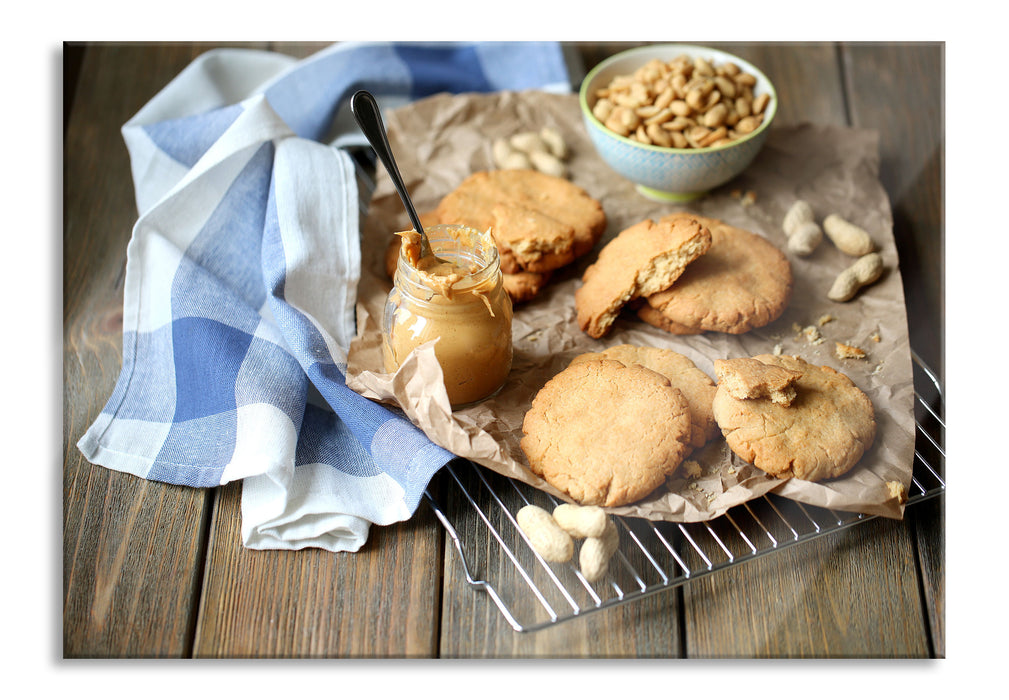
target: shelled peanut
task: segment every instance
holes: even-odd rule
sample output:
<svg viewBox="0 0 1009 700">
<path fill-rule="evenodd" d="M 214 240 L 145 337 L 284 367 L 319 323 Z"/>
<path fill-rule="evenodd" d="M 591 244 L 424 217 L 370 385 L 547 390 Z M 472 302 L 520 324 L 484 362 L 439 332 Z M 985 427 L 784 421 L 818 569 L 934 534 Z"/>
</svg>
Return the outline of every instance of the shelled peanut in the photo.
<svg viewBox="0 0 1009 700">
<path fill-rule="evenodd" d="M 823 232 L 821 228 L 815 221 L 812 208 L 805 200 L 796 200 L 785 215 L 783 222 L 783 229 L 788 237 L 787 246 L 790 252 L 800 256 L 808 256 L 813 252 L 823 239 Z"/>
<path fill-rule="evenodd" d="M 835 214 L 829 214 L 823 221 L 822 229 L 815 221 L 812 207 L 804 200 L 796 200 L 785 214 L 782 227 L 788 238 L 787 245 L 790 252 L 800 256 L 809 256 L 826 235 L 839 251 L 858 259 L 853 264 L 838 275 L 827 294 L 832 301 L 843 302 L 851 300 L 862 287 L 870 285 L 880 278 L 884 270 L 882 258 L 876 251 L 876 245 L 867 231 Z"/>
<path fill-rule="evenodd" d="M 572 537 L 556 523 L 550 512 L 531 504 L 525 506 L 518 511 L 516 518 L 518 526 L 526 536 L 532 549 L 547 561 L 560 563 L 570 560 L 574 552 L 574 543 Z"/>
<path fill-rule="evenodd" d="M 590 582 L 598 581 L 606 574 L 609 568 L 609 562 L 619 545 L 619 533 L 615 523 L 608 519 L 605 524 L 605 528 L 602 534 L 597 537 L 587 537 L 579 550 L 579 568 L 585 578 Z"/>
<path fill-rule="evenodd" d="M 756 130 L 764 120 L 770 99 L 769 93 L 754 94 L 757 78 L 732 62 L 716 65 L 702 57 L 692 58 L 682 55 L 666 62 L 656 57 L 632 73 L 615 77 L 603 88 L 596 90 L 593 114 L 607 128 L 620 135 L 645 144 L 679 148 L 701 148 L 726 144 Z"/>
<path fill-rule="evenodd" d="M 564 503 L 554 508 L 553 515 L 555 522 L 570 535 L 575 538 L 601 537 L 605 531 L 606 525 L 609 520 L 604 510 L 598 506 L 582 506 Z"/>
<path fill-rule="evenodd" d="M 516 517 L 519 527 L 525 535 L 531 547 L 546 561 L 560 563 L 569 561 L 574 553 L 574 540 L 583 540 L 579 550 L 579 568 L 587 581 L 596 582 L 608 572 L 609 561 L 619 546 L 619 534 L 614 522 L 601 507 L 564 504 L 557 505 L 552 513 L 530 503 L 519 510 Z"/>
<path fill-rule="evenodd" d="M 869 254 L 875 250 L 875 245 L 871 237 L 865 230 L 835 214 L 830 214 L 823 220 L 823 230 L 838 249 L 849 255 L 859 257 Z"/>
<path fill-rule="evenodd" d="M 495 165 L 501 169 L 534 169 L 544 173 L 558 177 L 567 177 L 566 160 L 568 156 L 568 147 L 559 131 L 551 127 L 544 127 L 538 131 L 523 131 L 506 138 L 497 138 L 492 144 L 492 155 Z"/>
<path fill-rule="evenodd" d="M 881 277 L 884 270 L 884 266 L 881 256 L 874 251 L 858 258 L 853 264 L 838 275 L 828 293 L 828 299 L 839 302 L 846 302 L 853 298 L 860 289 L 873 283 Z"/>
</svg>

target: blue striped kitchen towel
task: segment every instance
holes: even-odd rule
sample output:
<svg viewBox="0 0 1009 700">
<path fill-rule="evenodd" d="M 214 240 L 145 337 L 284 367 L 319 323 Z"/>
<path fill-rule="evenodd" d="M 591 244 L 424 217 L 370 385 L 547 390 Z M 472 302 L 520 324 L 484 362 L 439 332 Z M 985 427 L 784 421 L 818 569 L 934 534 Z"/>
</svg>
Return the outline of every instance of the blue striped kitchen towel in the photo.
<svg viewBox="0 0 1009 700">
<path fill-rule="evenodd" d="M 560 45 L 553 43 L 371 43 L 340 42 L 302 61 L 270 52 L 220 48 L 201 55 L 124 125 L 139 214 L 127 249 L 122 370 L 110 399 L 77 446 L 90 462 L 148 479 L 195 487 L 211 487 L 242 479 L 242 540 L 248 548 L 357 551 L 367 539 L 370 525 L 398 522 L 411 517 L 432 475 L 454 456 L 435 444 L 400 414 L 356 394 L 345 385 L 346 354 L 355 331 L 354 307 L 360 271 L 359 196 L 353 163 L 344 146 L 366 142 L 353 123 L 348 97 L 359 88 L 370 89 L 385 109 L 434 93 L 532 89 L 570 91 L 569 77 Z"/>
</svg>

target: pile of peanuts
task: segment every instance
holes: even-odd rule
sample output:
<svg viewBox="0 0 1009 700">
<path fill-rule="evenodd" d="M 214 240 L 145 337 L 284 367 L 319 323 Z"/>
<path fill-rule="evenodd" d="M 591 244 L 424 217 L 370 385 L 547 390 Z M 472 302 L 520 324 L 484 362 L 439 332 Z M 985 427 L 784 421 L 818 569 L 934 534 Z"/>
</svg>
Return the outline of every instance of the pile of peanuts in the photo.
<svg viewBox="0 0 1009 700">
<path fill-rule="evenodd" d="M 569 149 L 559 130 L 546 126 L 537 131 L 523 131 L 506 138 L 502 137 L 494 140 L 492 144 L 492 155 L 495 165 L 500 169 L 533 169 L 557 177 L 567 177 L 567 168 L 564 162 L 568 159 Z"/>
<path fill-rule="evenodd" d="M 755 131 L 763 121 L 770 98 L 769 93 L 754 94 L 755 76 L 742 70 L 735 63 L 729 62 L 716 66 L 704 58 L 681 55 L 667 62 L 654 58 L 631 74 L 614 77 L 606 87 L 596 90 L 593 114 L 607 128 L 622 136 L 650 145 L 679 148 L 703 148 L 723 145 Z"/>
<path fill-rule="evenodd" d="M 574 539 L 583 539 L 579 552 L 579 570 L 588 582 L 599 581 L 607 572 L 610 559 L 618 547 L 620 537 L 615 523 L 599 506 L 582 506 L 564 503 L 555 507 L 552 513 L 538 506 L 529 504 L 519 510 L 516 517 L 517 522 L 533 550 L 548 562 L 561 563 L 569 561 L 574 555 Z"/>
<path fill-rule="evenodd" d="M 843 302 L 851 300 L 862 287 L 870 285 L 881 277 L 884 270 L 883 262 L 870 235 L 865 230 L 833 213 L 825 217 L 821 227 L 816 223 L 812 208 L 805 200 L 796 200 L 785 215 L 782 226 L 788 240 L 787 245 L 790 252 L 803 257 L 811 254 L 824 238 L 824 232 L 838 250 L 857 259 L 853 264 L 838 275 L 827 295 L 832 301 Z"/>
</svg>

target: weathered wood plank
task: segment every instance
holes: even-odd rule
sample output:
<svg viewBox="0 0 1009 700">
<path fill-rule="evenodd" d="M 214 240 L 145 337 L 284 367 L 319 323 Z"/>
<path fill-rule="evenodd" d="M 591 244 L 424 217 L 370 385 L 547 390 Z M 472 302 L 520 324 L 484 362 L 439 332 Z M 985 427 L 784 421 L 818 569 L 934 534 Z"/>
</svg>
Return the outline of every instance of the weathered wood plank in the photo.
<svg viewBox="0 0 1009 700">
<path fill-rule="evenodd" d="M 692 658 L 850 658 L 854 657 L 919 658 L 929 655 L 914 574 L 914 556 L 906 524 L 877 519 L 761 558 L 685 586 L 687 621 L 687 655 Z"/>
<path fill-rule="evenodd" d="M 64 179 L 64 353 L 63 652 L 66 657 L 183 656 L 189 655 L 204 548 L 205 524 L 210 502 L 208 492 L 157 484 L 88 464 L 75 444 L 101 410 L 112 391 L 122 363 L 122 288 L 127 241 L 137 215 L 126 149 L 120 134 L 120 126 L 201 50 L 193 46 L 171 45 L 153 51 L 142 45 L 90 45 L 85 52 L 66 133 Z"/>
<path fill-rule="evenodd" d="M 194 651 L 196 657 L 371 658 L 424 658 L 436 656 L 437 613 L 440 590 L 441 543 L 437 524 L 429 510 L 423 507 L 409 521 L 389 527 L 372 527 L 367 544 L 357 553 L 330 553 L 316 548 L 297 551 L 252 551 L 241 545 L 241 484 L 222 487 L 214 516 Z"/>
<path fill-rule="evenodd" d="M 731 571 L 724 577 L 716 576 L 685 586 L 689 656 L 896 656 L 929 656 L 930 652 L 918 594 L 913 540 L 907 522 L 876 521 L 766 558 Z M 838 66 L 822 48 L 787 45 L 764 57 L 778 75 L 789 75 L 788 88 L 792 95 L 817 95 L 817 100 L 803 103 L 817 111 L 829 103 L 835 111 L 854 101 L 876 102 L 884 112 L 856 122 L 858 126 L 884 127 L 901 96 L 894 87 L 884 92 L 870 82 L 869 74 L 893 76 L 890 72 L 864 66 L 861 79 L 842 86 Z M 845 112 L 836 112 L 832 118 L 814 112 L 807 120 L 844 123 Z M 897 146 L 888 131 L 881 131 L 883 157 Z M 807 119 L 807 115 L 794 104 L 791 120 Z M 904 90 L 913 91 L 917 82 L 900 78 Z M 893 65 L 897 75 L 903 75 L 901 66 Z M 887 186 L 890 192 L 895 180 L 892 175 Z M 760 50 L 770 53 L 771 46 Z"/>
<path fill-rule="evenodd" d="M 943 115 L 944 45 L 937 43 L 855 44 L 844 47 L 845 69 L 850 85 L 852 119 L 856 125 L 870 125 L 881 133 L 881 179 L 890 196 L 894 214 L 894 231 L 901 262 L 911 344 L 942 380 L 944 373 L 944 193 L 945 148 Z M 942 500 L 911 511 L 919 554 L 923 591 L 926 598 L 934 656 L 945 657 L 945 625 L 944 512 Z"/>
</svg>

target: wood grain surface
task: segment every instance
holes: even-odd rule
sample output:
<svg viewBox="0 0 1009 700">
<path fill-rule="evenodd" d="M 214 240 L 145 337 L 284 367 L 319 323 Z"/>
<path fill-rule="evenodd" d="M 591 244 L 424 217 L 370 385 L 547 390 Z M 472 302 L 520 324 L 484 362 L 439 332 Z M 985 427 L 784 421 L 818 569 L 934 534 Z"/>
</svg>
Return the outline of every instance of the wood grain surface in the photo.
<svg viewBox="0 0 1009 700">
<path fill-rule="evenodd" d="M 210 44 L 78 44 L 66 50 L 63 246 L 63 657 L 68 658 L 432 658 L 710 658 L 835 657 L 924 658 L 945 656 L 944 499 L 914 506 L 902 522 L 876 519 L 696 580 L 664 593 L 528 633 L 516 633 L 488 596 L 466 584 L 458 554 L 426 503 L 407 523 L 373 528 L 365 548 L 354 554 L 245 550 L 240 541 L 240 483 L 203 491 L 150 482 L 89 464 L 74 446 L 111 394 L 122 363 L 122 297 L 126 247 L 137 213 L 121 126 Z M 881 179 L 892 201 L 913 348 L 943 377 L 943 44 L 714 44 L 759 65 L 775 84 L 781 101 L 780 124 L 816 122 L 876 129 L 881 135 Z M 572 44 L 585 69 L 629 44 Z M 323 44 L 230 44 L 279 51 L 301 58 L 317 51 Z M 460 509 L 463 535 L 478 548 L 485 525 Z M 453 486 L 439 474 L 431 486 L 440 501 L 453 508 Z"/>
</svg>

